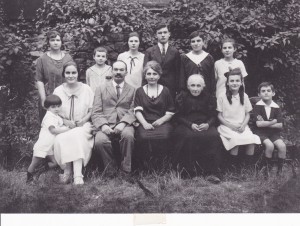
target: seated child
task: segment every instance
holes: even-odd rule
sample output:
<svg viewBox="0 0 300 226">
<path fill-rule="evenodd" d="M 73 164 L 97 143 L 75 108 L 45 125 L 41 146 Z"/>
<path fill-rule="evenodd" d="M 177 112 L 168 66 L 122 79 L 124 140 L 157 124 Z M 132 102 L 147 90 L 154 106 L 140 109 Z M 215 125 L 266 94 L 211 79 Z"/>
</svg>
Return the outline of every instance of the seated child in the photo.
<svg viewBox="0 0 300 226">
<path fill-rule="evenodd" d="M 41 127 L 41 131 L 40 131 L 38 140 L 35 144 L 33 148 L 33 156 L 32 161 L 28 169 L 27 176 L 27 183 L 33 181 L 34 172 L 37 166 L 47 157 L 50 161 L 46 166 L 46 168 L 52 168 L 57 165 L 56 161 L 54 157 L 53 148 L 54 143 L 55 135 L 65 132 L 69 130 L 69 127 L 63 126 L 63 122 L 62 118 L 58 115 L 62 102 L 60 98 L 56 95 L 48 95 L 44 103 L 44 107 L 48 109 L 42 121 Z"/>
<path fill-rule="evenodd" d="M 230 155 L 233 165 L 238 165 L 238 161 L 237 157 L 239 149 L 239 146 L 244 145 L 246 146 L 246 164 L 249 165 L 252 163 L 252 158 L 254 153 L 255 145 L 261 143 L 259 138 L 257 135 L 253 134 L 248 125 L 250 117 L 249 113 L 252 109 L 250 101 L 247 94 L 244 92 L 243 77 L 240 68 L 236 68 L 225 73 L 227 79 L 226 84 L 226 93 L 221 94 L 217 99 L 217 104 L 218 118 L 221 124 L 218 128 L 222 141 L 226 150 L 230 151 L 231 157 Z"/>
<path fill-rule="evenodd" d="M 107 81 L 111 80 L 112 76 L 112 70 L 111 66 L 104 64 L 107 60 L 107 51 L 104 47 L 99 47 L 94 50 L 94 54 L 93 59 L 94 59 L 96 64 L 87 69 L 86 74 L 86 81 L 87 85 L 89 85 L 94 93 L 95 93 L 96 88 Z"/>
<path fill-rule="evenodd" d="M 280 132 L 283 126 L 282 119 L 281 109 L 272 99 L 275 94 L 274 86 L 268 82 L 262 82 L 258 87 L 258 94 L 261 99 L 262 100 L 258 101 L 254 107 L 254 114 L 256 122 L 256 133 L 261 139 L 264 145 L 265 149 L 265 163 L 267 171 L 265 172 L 268 174 L 270 163 L 275 146 L 278 151 L 278 169 L 277 174 L 281 174 L 283 164 L 286 157 L 286 145 L 280 137 Z"/>
</svg>

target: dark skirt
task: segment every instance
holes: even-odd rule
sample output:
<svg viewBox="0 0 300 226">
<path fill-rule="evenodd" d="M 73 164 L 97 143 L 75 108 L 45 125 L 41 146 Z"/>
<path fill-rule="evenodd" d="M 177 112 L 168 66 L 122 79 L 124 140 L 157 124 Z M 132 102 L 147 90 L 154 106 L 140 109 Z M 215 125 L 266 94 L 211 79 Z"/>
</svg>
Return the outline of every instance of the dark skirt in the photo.
<svg viewBox="0 0 300 226">
<path fill-rule="evenodd" d="M 221 159 L 221 155 L 222 143 L 220 136 L 215 127 L 209 127 L 207 131 L 196 132 L 189 128 L 183 125 L 180 125 L 175 129 L 174 134 L 172 139 L 174 144 L 173 163 L 177 168 L 184 169 L 188 171 L 198 171 L 205 172 L 210 174 L 214 174 L 218 171 Z"/>
<path fill-rule="evenodd" d="M 135 155 L 134 155 L 137 166 L 141 169 L 150 168 L 155 169 L 159 169 L 164 167 L 164 163 L 167 163 L 169 154 L 172 148 L 170 139 L 173 131 L 173 127 L 170 122 L 166 122 L 166 123 L 158 127 L 153 130 L 145 130 L 141 124 L 136 131 L 136 142 Z"/>
</svg>

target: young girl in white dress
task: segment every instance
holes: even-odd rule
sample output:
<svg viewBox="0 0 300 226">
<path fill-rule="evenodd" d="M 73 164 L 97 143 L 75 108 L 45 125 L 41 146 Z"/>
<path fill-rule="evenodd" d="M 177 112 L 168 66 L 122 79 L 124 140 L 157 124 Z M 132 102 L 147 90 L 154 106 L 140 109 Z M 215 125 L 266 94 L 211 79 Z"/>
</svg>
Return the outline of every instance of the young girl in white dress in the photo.
<svg viewBox="0 0 300 226">
<path fill-rule="evenodd" d="M 244 78 L 248 75 L 243 62 L 242 61 L 235 58 L 234 59 L 234 54 L 236 51 L 236 44 L 234 39 L 228 38 L 229 39 L 224 39 L 222 42 L 222 52 L 224 56 L 224 58 L 219 60 L 215 62 L 214 66 L 215 74 L 215 78 L 217 82 L 216 87 L 216 97 L 220 96 L 222 94 L 226 93 L 226 84 L 225 86 L 226 81 L 226 77 L 223 75 L 231 69 L 236 68 L 240 68 L 242 76 Z"/>
<path fill-rule="evenodd" d="M 50 95 L 46 97 L 44 102 L 44 106 L 47 110 L 47 112 L 42 120 L 41 129 L 38 140 L 35 144 L 33 148 L 33 154 L 32 161 L 28 169 L 27 176 L 27 183 L 33 181 L 34 172 L 36 168 L 46 157 L 51 161 L 47 163 L 46 167 L 53 168 L 58 164 L 54 158 L 53 148 L 55 136 L 58 134 L 65 132 L 69 130 L 69 128 L 63 125 L 63 120 L 58 114 L 60 110 L 62 103 L 61 99 L 56 95 Z"/>
<path fill-rule="evenodd" d="M 254 153 L 255 144 L 261 144 L 259 137 L 257 135 L 253 134 L 248 125 L 250 117 L 249 113 L 252 109 L 250 101 L 247 94 L 244 91 L 242 72 L 238 67 L 224 74 L 227 78 L 226 87 L 226 92 L 220 95 L 217 100 L 217 104 L 218 118 L 221 124 L 218 128 L 222 141 L 226 150 L 230 151 L 231 156 L 234 156 L 232 161 L 234 162 L 238 161 L 234 157 L 238 156 L 239 146 L 244 145 L 246 146 L 246 162 L 251 163 L 251 160 Z"/>
</svg>

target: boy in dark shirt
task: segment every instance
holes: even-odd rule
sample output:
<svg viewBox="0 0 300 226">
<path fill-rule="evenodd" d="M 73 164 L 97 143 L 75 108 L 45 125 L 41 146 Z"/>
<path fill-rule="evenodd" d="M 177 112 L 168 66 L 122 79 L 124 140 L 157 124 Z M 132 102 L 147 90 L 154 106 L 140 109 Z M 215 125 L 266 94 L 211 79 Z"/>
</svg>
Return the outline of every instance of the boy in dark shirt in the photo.
<svg viewBox="0 0 300 226">
<path fill-rule="evenodd" d="M 286 145 L 280 137 L 280 132 L 283 128 L 282 117 L 281 109 L 272 99 L 275 94 L 274 86 L 268 82 L 264 82 L 259 85 L 258 90 L 258 94 L 261 99 L 262 100 L 258 101 L 254 107 L 254 114 L 257 128 L 255 133 L 260 136 L 261 140 L 264 145 L 265 149 L 265 162 L 268 175 L 268 170 L 271 160 L 274 149 L 276 148 L 278 152 L 278 169 L 277 174 L 281 174 L 283 164 L 286 157 Z"/>
</svg>

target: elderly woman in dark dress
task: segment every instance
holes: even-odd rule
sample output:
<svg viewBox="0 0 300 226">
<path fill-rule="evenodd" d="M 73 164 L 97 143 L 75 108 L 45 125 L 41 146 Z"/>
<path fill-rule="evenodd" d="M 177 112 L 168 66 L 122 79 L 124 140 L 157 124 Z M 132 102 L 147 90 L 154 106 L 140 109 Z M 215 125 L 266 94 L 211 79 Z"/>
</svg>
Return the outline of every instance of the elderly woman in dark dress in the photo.
<svg viewBox="0 0 300 226">
<path fill-rule="evenodd" d="M 137 142 L 136 155 L 144 160 L 148 160 L 149 154 L 153 155 L 154 153 L 161 160 L 165 157 L 170 146 L 168 143 L 173 129 L 170 121 L 175 111 L 175 109 L 172 97 L 168 88 L 157 83 L 162 73 L 162 67 L 155 61 L 150 61 L 144 66 L 143 73 L 147 82 L 147 84 L 137 89 L 134 102 L 135 106 L 134 110 L 136 117 L 140 123 L 136 132 L 136 138 Z"/>
<path fill-rule="evenodd" d="M 71 56 L 67 53 L 66 53 L 61 50 L 62 44 L 62 38 L 60 34 L 56 31 L 51 31 L 47 33 L 47 41 L 49 45 L 50 49 L 40 57 L 38 59 L 36 65 L 36 73 L 35 78 L 38 91 L 41 103 L 40 112 L 40 118 L 42 119 L 46 111 L 43 109 L 44 105 L 45 98 L 50 94 L 52 94 L 55 88 L 62 84 L 63 80 L 62 76 L 63 66 L 67 63 L 73 60 Z"/>
<path fill-rule="evenodd" d="M 189 35 L 190 43 L 192 49 L 189 53 L 181 55 L 181 62 L 179 82 L 179 86 L 180 90 L 186 90 L 186 83 L 189 76 L 193 74 L 201 74 L 203 77 L 206 85 L 205 90 L 210 93 L 215 95 L 215 91 L 216 83 L 214 71 L 214 59 L 210 54 L 203 50 L 204 42 L 203 34 L 199 31 L 194 31 Z"/>
<path fill-rule="evenodd" d="M 217 176 L 219 175 L 219 167 L 222 144 L 219 134 L 214 126 L 214 124 L 216 117 L 216 99 L 204 90 L 205 84 L 204 77 L 198 74 L 194 74 L 189 77 L 187 83 L 188 92 L 182 92 L 176 99 L 176 105 L 178 108 L 175 117 L 179 125 L 175 128 L 173 140 L 175 145 L 174 152 L 174 160 L 175 166 L 191 175 L 199 172 L 200 168 L 205 174 L 209 176 L 208 179 L 216 183 L 221 181 Z"/>
</svg>

